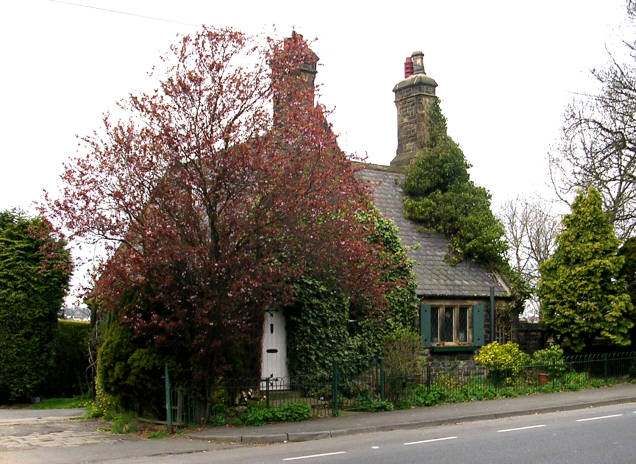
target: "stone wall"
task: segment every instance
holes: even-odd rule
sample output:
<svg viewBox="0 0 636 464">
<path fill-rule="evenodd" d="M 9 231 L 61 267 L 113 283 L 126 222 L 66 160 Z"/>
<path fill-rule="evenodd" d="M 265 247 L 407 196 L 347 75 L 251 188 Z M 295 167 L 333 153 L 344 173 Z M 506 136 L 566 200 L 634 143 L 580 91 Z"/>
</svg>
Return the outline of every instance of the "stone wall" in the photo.
<svg viewBox="0 0 636 464">
<path fill-rule="evenodd" d="M 467 356 L 460 356 L 459 352 L 445 359 L 438 356 L 429 360 L 425 368 L 426 374 L 431 376 L 431 380 L 440 376 L 447 375 L 457 378 L 468 378 L 478 376 L 485 376 L 486 370 L 479 364 L 473 360 L 474 353 L 461 353 Z"/>
<path fill-rule="evenodd" d="M 545 347 L 545 337 L 539 323 L 534 323 L 522 321 L 519 321 L 516 326 L 513 341 L 519 344 L 520 348 L 525 352 L 530 354 Z"/>
</svg>

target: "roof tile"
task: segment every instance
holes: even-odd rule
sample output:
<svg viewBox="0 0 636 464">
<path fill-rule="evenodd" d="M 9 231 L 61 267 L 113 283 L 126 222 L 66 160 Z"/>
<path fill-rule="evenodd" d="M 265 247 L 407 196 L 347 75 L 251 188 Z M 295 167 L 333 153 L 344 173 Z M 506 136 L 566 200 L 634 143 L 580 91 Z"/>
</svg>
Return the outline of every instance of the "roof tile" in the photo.
<svg viewBox="0 0 636 464">
<path fill-rule="evenodd" d="M 442 235 L 433 231 L 423 231 L 419 224 L 404 217 L 402 205 L 403 192 L 400 185 L 404 178 L 404 174 L 372 168 L 366 168 L 358 172 L 359 177 L 369 182 L 372 190 L 374 203 L 384 217 L 392 220 L 398 228 L 402 243 L 409 248 L 408 254 L 414 262 L 414 271 L 418 283 L 417 294 L 421 296 L 440 297 L 459 296 L 463 297 L 488 296 L 492 285 L 495 289 L 495 294 L 499 296 L 508 294 L 509 290 L 502 285 L 502 280 L 498 278 L 483 265 L 465 260 L 455 265 L 449 264 L 445 259 L 448 252 L 448 240 Z"/>
</svg>

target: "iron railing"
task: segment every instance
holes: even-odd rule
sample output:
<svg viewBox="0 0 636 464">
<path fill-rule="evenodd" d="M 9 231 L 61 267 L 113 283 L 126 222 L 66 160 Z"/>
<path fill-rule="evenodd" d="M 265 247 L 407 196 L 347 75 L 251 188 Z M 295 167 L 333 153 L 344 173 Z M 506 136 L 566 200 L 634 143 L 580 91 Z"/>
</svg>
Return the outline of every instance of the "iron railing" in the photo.
<svg viewBox="0 0 636 464">
<path fill-rule="evenodd" d="M 210 421 L 216 413 L 215 404 L 223 403 L 222 409 L 231 406 L 238 410 L 256 405 L 267 408 L 283 407 L 292 403 L 303 402 L 308 404 L 314 417 L 336 415 L 343 411 L 387 409 L 393 407 L 423 406 L 445 402 L 458 402 L 554 391 L 571 390 L 599 386 L 636 379 L 636 352 L 622 352 L 568 356 L 544 365 L 535 364 L 525 367 L 515 374 L 495 369 L 488 370 L 475 363 L 444 365 L 427 364 L 422 370 L 405 372 L 385 366 L 382 360 L 378 360 L 358 375 L 351 377 L 342 375 L 336 363 L 328 376 L 304 377 L 223 379 L 198 398 L 180 385 L 172 386 L 166 369 L 166 417 L 168 425 L 199 424 Z"/>
</svg>

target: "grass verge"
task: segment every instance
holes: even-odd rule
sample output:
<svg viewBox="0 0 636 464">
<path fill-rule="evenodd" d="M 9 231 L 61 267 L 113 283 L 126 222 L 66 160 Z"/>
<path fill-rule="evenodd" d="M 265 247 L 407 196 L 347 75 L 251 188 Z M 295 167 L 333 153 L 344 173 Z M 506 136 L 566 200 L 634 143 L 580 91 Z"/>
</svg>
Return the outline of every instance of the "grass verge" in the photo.
<svg viewBox="0 0 636 464">
<path fill-rule="evenodd" d="M 70 398 L 52 398 L 44 399 L 38 403 L 32 404 L 28 406 L 28 409 L 37 410 L 58 409 L 81 408 L 86 407 L 89 401 L 86 396 L 81 395 Z"/>
</svg>

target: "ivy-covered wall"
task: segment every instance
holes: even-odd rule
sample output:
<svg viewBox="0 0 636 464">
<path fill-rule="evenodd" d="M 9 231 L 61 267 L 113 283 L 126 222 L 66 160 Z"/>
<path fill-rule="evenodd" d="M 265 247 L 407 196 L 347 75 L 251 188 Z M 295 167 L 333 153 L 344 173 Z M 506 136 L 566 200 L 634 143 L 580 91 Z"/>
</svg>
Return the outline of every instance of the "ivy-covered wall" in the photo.
<svg viewBox="0 0 636 464">
<path fill-rule="evenodd" d="M 385 294 L 387 304 L 385 309 L 379 310 L 366 306 L 363 300 L 352 302 L 332 286 L 306 276 L 295 283 L 296 303 L 286 309 L 288 350 L 288 366 L 291 375 L 328 375 L 332 372 L 333 364 L 336 360 L 343 375 L 356 375 L 381 354 L 384 338 L 404 328 L 415 329 L 418 312 L 418 300 L 415 292 L 416 284 L 412 269 L 412 264 L 398 238 L 397 231 L 392 221 L 381 218 L 379 214 L 370 214 L 364 219 L 375 222 L 375 233 L 371 240 L 382 245 L 384 252 L 392 256 L 393 265 L 386 271 L 384 277 L 387 282 L 399 282 L 393 289 Z"/>
<path fill-rule="evenodd" d="M 458 144 L 447 135 L 446 120 L 441 111 L 439 104 L 436 100 L 430 109 L 429 122 L 429 139 L 426 146 L 411 163 L 405 173 L 404 190 L 408 195 L 404 200 L 404 213 L 406 217 L 420 223 L 426 228 L 442 233 L 449 239 L 449 262 L 456 262 L 467 259 L 489 265 L 501 267 L 506 266 L 505 253 L 507 249 L 503 227 L 493 214 L 490 208 L 491 196 L 487 190 L 474 184 L 470 179 L 468 171 L 470 166 Z"/>
</svg>

